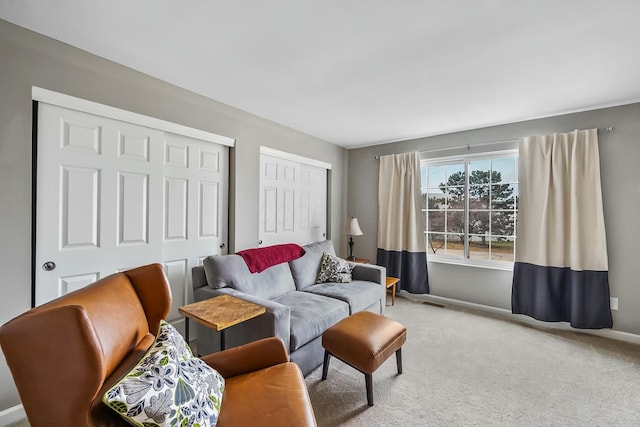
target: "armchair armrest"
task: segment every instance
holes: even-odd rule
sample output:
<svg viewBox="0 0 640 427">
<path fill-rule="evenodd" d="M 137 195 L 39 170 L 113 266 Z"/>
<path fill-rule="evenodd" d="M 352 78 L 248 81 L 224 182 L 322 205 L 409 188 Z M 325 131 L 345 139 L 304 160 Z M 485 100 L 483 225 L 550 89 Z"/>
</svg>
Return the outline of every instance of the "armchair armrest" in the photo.
<svg viewBox="0 0 640 427">
<path fill-rule="evenodd" d="M 280 338 L 270 337 L 230 349 L 208 355 L 200 358 L 206 363 L 218 371 L 224 378 L 228 378 L 259 370 L 271 366 L 288 362 L 289 358 L 283 342 Z"/>
</svg>

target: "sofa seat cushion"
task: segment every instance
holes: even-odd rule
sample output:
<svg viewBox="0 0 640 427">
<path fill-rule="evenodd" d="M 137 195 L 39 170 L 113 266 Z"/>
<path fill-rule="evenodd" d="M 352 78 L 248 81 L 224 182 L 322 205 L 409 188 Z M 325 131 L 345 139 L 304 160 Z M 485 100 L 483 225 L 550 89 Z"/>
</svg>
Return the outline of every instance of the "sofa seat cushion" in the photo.
<svg viewBox="0 0 640 427">
<path fill-rule="evenodd" d="M 290 362 L 276 365 L 260 370 L 226 379 L 226 386 L 217 427 L 264 425 L 275 427 L 284 426 L 316 426 L 315 419 L 304 380 L 300 371 L 294 363 Z"/>
<path fill-rule="evenodd" d="M 350 310 L 350 314 L 366 309 L 377 301 L 380 301 L 383 295 L 383 286 L 367 281 L 356 280 L 349 283 L 335 283 L 331 282 L 318 284 L 305 288 L 304 292 L 312 293 L 337 299 L 348 303 Z"/>
<path fill-rule="evenodd" d="M 349 305 L 343 301 L 307 292 L 294 291 L 273 300 L 290 308 L 290 351 L 293 352 L 308 342 L 322 334 L 326 329 L 339 321 L 349 315 Z"/>
</svg>

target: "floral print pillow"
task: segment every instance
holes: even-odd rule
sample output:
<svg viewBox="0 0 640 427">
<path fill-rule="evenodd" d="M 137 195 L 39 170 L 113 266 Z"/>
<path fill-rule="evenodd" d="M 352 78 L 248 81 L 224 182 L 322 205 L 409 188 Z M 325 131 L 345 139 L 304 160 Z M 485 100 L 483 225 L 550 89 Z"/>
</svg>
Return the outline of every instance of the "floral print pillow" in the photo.
<svg viewBox="0 0 640 427">
<path fill-rule="evenodd" d="M 325 251 L 323 254 L 321 261 L 320 270 L 317 278 L 316 283 L 334 282 L 335 283 L 350 283 L 352 280 L 351 272 L 353 268 L 346 260 L 336 257 Z"/>
<path fill-rule="evenodd" d="M 189 426 L 212 427 L 216 425 L 224 391 L 224 379 L 219 373 L 199 359 L 193 356 L 189 347 L 176 329 L 166 321 L 161 321 L 160 328 L 154 344 L 136 366 L 117 383 L 106 392 L 102 401 L 135 426 L 145 427 L 168 426 Z"/>
</svg>

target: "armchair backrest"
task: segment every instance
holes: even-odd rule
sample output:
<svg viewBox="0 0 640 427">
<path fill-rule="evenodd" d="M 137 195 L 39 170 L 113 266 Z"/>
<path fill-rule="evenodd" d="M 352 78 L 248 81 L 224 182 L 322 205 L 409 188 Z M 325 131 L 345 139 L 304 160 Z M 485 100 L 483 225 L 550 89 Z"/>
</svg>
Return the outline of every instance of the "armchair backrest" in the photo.
<svg viewBox="0 0 640 427">
<path fill-rule="evenodd" d="M 153 264 L 108 276 L 88 286 L 33 309 L 11 320 L 0 328 L 0 344 L 15 382 L 30 423 L 33 427 L 58 425 L 91 426 L 106 424 L 94 419 L 94 410 L 101 397 L 100 392 L 108 379 L 113 382 L 118 379 L 109 377 L 116 371 L 120 372 L 122 363 L 134 364 L 131 354 L 137 352 L 141 356 L 153 341 L 161 320 L 167 315 L 171 305 L 170 288 L 161 264 Z"/>
</svg>

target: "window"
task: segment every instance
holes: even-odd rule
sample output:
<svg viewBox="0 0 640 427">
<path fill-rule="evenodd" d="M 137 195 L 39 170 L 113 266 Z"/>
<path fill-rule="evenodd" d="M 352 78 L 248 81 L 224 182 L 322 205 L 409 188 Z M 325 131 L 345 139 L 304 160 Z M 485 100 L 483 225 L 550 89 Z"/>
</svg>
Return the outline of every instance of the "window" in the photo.
<svg viewBox="0 0 640 427">
<path fill-rule="evenodd" d="M 518 164 L 517 151 L 509 151 L 471 156 L 453 157 L 422 161 L 421 169 L 422 181 L 422 204 L 426 225 L 425 234 L 428 259 L 436 261 L 456 261 L 468 264 L 499 266 L 514 262 L 516 219 L 518 200 Z"/>
</svg>

